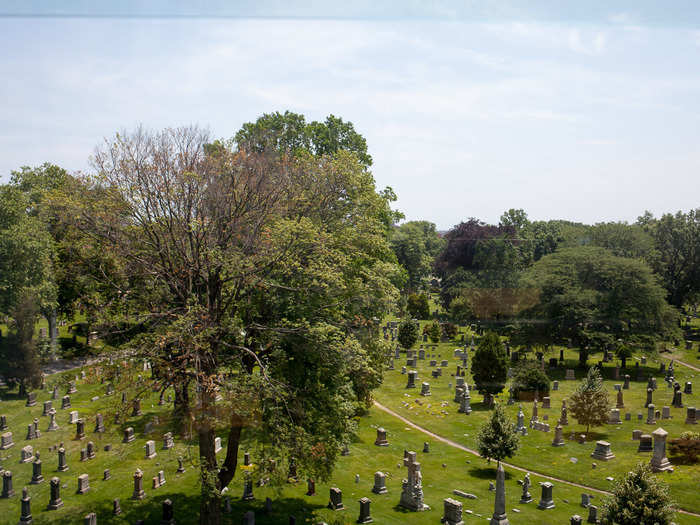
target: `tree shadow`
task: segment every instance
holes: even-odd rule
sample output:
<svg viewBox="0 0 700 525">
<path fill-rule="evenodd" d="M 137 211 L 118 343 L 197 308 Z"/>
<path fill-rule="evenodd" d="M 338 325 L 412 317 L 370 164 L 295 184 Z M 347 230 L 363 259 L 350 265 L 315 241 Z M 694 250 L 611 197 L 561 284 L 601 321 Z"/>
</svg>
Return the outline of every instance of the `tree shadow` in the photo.
<svg viewBox="0 0 700 525">
<path fill-rule="evenodd" d="M 493 481 L 496 479 L 497 469 L 497 463 L 493 462 L 492 463 L 493 466 L 481 467 L 470 467 L 469 472 L 470 476 L 476 478 L 480 479 Z M 505 479 L 512 479 L 512 475 L 507 469 L 505 472 Z"/>
</svg>

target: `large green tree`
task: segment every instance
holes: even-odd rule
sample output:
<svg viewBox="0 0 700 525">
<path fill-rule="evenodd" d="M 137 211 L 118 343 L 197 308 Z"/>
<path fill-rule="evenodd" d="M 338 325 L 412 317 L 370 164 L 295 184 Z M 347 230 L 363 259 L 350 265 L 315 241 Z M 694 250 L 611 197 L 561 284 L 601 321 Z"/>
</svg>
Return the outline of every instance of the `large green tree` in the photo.
<svg viewBox="0 0 700 525">
<path fill-rule="evenodd" d="M 481 427 L 477 436 L 477 449 L 480 455 L 488 460 L 494 459 L 498 461 L 512 457 L 516 452 L 519 446 L 519 439 L 515 424 L 507 416 L 504 410 L 500 404 L 496 404 L 495 408 L 490 417 Z"/>
<path fill-rule="evenodd" d="M 434 259 L 442 249 L 444 242 L 437 232 L 435 224 L 427 221 L 409 221 L 394 229 L 390 240 L 391 246 L 400 264 L 404 267 L 408 274 L 408 280 L 407 285 L 410 290 L 415 291 L 419 289 L 424 280 L 428 278 L 431 273 Z"/>
<path fill-rule="evenodd" d="M 680 211 L 675 214 L 665 214 L 657 220 L 650 214 L 640 217 L 637 222 L 653 237 L 656 250 L 656 256 L 653 261 L 654 269 L 660 276 L 663 284 L 667 291 L 669 303 L 679 308 L 689 301 L 697 301 L 700 296 L 700 208 L 684 213 Z"/>
<path fill-rule="evenodd" d="M 579 247 L 560 250 L 543 258 L 526 271 L 521 281 L 521 287 L 539 290 L 539 300 L 536 305 L 524 311 L 522 316 L 541 324 L 537 330 L 539 340 L 545 335 L 550 343 L 563 343 L 571 340 L 579 348 L 581 364 L 585 364 L 589 349 L 604 340 L 623 339 L 631 345 L 643 346 L 656 339 L 677 337 L 677 312 L 665 301 L 665 291 L 657 282 L 650 267 L 641 260 L 618 257 L 603 248 L 591 247 Z"/>
<path fill-rule="evenodd" d="M 390 207 L 387 198 L 376 191 L 372 175 L 351 151 L 317 155 L 302 151 L 290 156 L 280 151 L 251 151 L 222 142 L 211 142 L 206 133 L 193 127 L 151 133 L 141 130 L 113 138 L 94 154 L 94 173 L 84 181 L 89 190 L 63 196 L 65 213 L 95 246 L 104 246 L 123 262 L 126 279 L 111 291 L 113 297 L 101 311 L 103 327 L 122 330 L 125 323 L 140 327 L 140 333 L 127 344 L 152 361 L 175 386 L 178 409 L 190 414 L 198 438 L 202 477 L 201 524 L 220 524 L 221 492 L 236 474 L 239 443 L 245 434 L 259 441 L 268 458 L 296 459 L 300 470 L 311 477 L 327 478 L 354 424 L 351 416 L 370 401 L 372 389 L 379 385 L 386 347 L 378 336 L 378 323 L 394 306 L 403 275 L 388 244 Z M 227 452 L 220 463 L 213 452 L 216 431 L 227 431 Z M 198 385 L 198 407 L 187 407 L 187 384 Z"/>
<path fill-rule="evenodd" d="M 608 422 L 610 407 L 609 398 L 600 373 L 596 367 L 591 367 L 586 376 L 580 383 L 569 399 L 569 412 L 576 419 L 578 423 L 586 427 L 586 433 L 588 433 L 591 426 L 601 426 Z"/>
</svg>

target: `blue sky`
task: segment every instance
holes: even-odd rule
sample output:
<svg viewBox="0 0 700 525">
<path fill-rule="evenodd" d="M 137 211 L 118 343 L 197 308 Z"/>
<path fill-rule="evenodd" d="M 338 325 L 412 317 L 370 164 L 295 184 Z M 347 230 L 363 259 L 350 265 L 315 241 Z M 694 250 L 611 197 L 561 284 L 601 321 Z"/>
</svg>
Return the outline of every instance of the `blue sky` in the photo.
<svg viewBox="0 0 700 525">
<path fill-rule="evenodd" d="M 218 137 L 231 137 L 241 125 L 265 112 L 288 109 L 318 120 L 331 113 L 352 121 L 368 142 L 378 186 L 393 186 L 407 219 L 428 219 L 443 229 L 472 216 L 494 223 L 508 207 L 524 208 L 533 219 L 561 218 L 586 222 L 634 219 L 647 208 L 657 214 L 700 207 L 700 3 L 684 2 L 605 2 L 539 2 L 357 2 L 351 9 L 330 2 L 209 2 L 193 8 L 187 3 L 114 3 L 62 2 L 60 13 L 54 2 L 0 2 L 0 101 L 0 178 L 20 166 L 52 161 L 71 170 L 87 170 L 90 153 L 101 138 L 142 123 L 151 128 L 199 123 Z"/>
</svg>

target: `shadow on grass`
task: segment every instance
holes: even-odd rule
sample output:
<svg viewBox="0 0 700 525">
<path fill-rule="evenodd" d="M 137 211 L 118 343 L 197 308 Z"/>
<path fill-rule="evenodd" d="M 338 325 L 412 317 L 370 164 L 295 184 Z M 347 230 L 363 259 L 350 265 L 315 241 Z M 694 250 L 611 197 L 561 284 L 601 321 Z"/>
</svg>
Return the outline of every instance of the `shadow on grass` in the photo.
<svg viewBox="0 0 700 525">
<path fill-rule="evenodd" d="M 492 462 L 492 466 L 486 467 L 473 467 L 469 469 L 470 476 L 479 479 L 495 481 L 497 468 L 497 463 Z M 512 479 L 512 475 L 507 469 L 505 472 L 505 479 Z"/>
</svg>

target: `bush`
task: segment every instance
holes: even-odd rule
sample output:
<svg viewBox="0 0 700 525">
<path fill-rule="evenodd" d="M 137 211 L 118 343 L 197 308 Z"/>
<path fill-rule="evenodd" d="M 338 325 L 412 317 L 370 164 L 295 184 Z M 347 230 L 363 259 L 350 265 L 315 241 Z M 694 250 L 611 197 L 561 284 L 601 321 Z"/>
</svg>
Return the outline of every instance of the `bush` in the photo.
<svg viewBox="0 0 700 525">
<path fill-rule="evenodd" d="M 432 343 L 439 343 L 442 331 L 440 325 L 437 321 L 432 322 L 434 323 L 429 324 L 424 327 L 423 332 L 427 334 L 430 339 Z"/>
<path fill-rule="evenodd" d="M 399 325 L 398 330 L 398 340 L 402 347 L 406 349 L 410 349 L 414 345 L 418 338 L 419 332 L 418 325 L 410 320 L 405 320 Z"/>
<path fill-rule="evenodd" d="M 669 450 L 670 454 L 683 457 L 688 463 L 695 463 L 700 455 L 700 433 L 690 431 L 686 431 L 681 434 L 679 438 L 671 439 L 669 442 Z"/>
<path fill-rule="evenodd" d="M 411 294 L 408 296 L 406 308 L 409 315 L 413 318 L 421 320 L 425 320 L 430 318 L 429 300 L 426 294 Z"/>
<path fill-rule="evenodd" d="M 456 324 L 450 322 L 446 322 L 441 325 L 442 331 L 445 337 L 451 340 L 455 338 L 458 332 L 458 328 Z"/>
<path fill-rule="evenodd" d="M 517 369 L 513 378 L 513 389 L 516 396 L 521 392 L 536 392 L 545 393 L 550 390 L 550 379 L 547 375 L 537 364 L 530 361 L 531 362 L 525 362 Z"/>
</svg>

